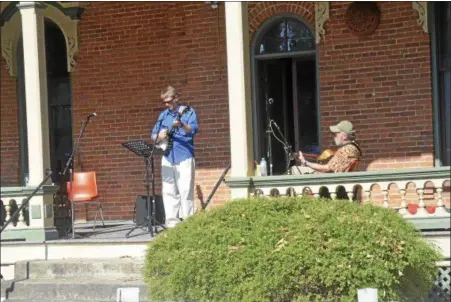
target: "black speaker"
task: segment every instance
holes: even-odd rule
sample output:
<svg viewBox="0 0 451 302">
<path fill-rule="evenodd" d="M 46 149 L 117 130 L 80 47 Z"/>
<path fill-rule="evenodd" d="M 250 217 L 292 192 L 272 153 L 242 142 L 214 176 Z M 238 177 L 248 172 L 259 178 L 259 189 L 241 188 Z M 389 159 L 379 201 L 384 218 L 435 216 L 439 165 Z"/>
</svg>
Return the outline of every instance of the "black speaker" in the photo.
<svg viewBox="0 0 451 302">
<path fill-rule="evenodd" d="M 148 213 L 147 200 L 147 195 L 138 195 L 136 201 L 136 210 L 135 214 L 136 224 L 143 226 L 148 226 L 147 217 Z M 158 223 L 163 224 L 165 223 L 165 214 L 163 200 L 161 195 L 156 195 L 155 202 L 155 216 L 157 226 Z M 149 197 L 150 203 L 150 207 L 152 207 L 152 201 L 153 197 L 151 196 Z M 150 214 L 152 214 L 152 210 L 151 208 Z"/>
</svg>

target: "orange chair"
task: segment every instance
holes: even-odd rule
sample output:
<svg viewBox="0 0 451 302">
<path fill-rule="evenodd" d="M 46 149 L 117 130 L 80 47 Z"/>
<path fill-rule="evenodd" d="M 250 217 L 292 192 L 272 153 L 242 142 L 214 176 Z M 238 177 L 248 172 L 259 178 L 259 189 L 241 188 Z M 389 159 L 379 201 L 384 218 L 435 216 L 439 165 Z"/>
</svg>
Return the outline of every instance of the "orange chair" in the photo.
<svg viewBox="0 0 451 302">
<path fill-rule="evenodd" d="M 97 213 L 100 212 L 101 217 L 103 226 L 105 227 L 102 206 L 98 200 L 98 193 L 96 179 L 96 172 L 93 171 L 89 172 L 73 172 L 73 181 L 67 183 L 67 189 L 68 197 L 71 202 L 72 224 L 72 238 L 75 238 L 74 221 L 74 207 L 76 203 L 89 203 L 93 202 L 97 203 L 97 207 L 94 224 L 93 230 L 95 230 L 97 217 Z"/>
<path fill-rule="evenodd" d="M 360 163 L 360 160 L 354 159 L 356 160 L 353 160 L 345 170 L 344 172 L 352 172 L 356 171 Z"/>
</svg>

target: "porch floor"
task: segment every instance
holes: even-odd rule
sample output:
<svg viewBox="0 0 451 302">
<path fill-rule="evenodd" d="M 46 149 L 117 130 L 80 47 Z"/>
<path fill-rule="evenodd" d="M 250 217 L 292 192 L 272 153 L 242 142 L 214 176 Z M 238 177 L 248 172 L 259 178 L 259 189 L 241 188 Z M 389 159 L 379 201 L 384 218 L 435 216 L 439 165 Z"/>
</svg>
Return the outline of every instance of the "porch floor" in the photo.
<svg viewBox="0 0 451 302">
<path fill-rule="evenodd" d="M 154 232 L 154 237 L 152 237 L 147 227 L 139 227 L 135 229 L 135 224 L 130 220 L 126 220 L 122 221 L 105 221 L 105 228 L 101 222 L 97 221 L 95 229 L 93 231 L 94 222 L 79 223 L 75 223 L 75 239 L 72 238 L 72 232 L 56 240 L 48 241 L 48 243 L 61 242 L 136 242 L 151 241 L 165 229 L 157 225 L 157 233 Z"/>
</svg>

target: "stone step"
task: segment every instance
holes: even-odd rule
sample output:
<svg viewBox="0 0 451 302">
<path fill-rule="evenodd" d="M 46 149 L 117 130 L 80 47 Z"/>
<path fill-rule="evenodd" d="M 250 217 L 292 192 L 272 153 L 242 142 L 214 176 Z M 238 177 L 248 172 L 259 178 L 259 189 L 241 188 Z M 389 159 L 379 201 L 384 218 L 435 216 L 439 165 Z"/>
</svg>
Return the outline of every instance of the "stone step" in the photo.
<svg viewBox="0 0 451 302">
<path fill-rule="evenodd" d="M 3 302 L 84 302 L 86 301 L 74 300 L 46 300 L 38 300 L 32 299 L 34 300 L 18 299 L 8 299 Z"/>
<path fill-rule="evenodd" d="M 26 279 L 33 280 L 50 280 L 64 278 L 79 278 L 84 277 L 89 278 L 93 277 L 102 279 L 103 278 L 111 279 L 118 278 L 129 278 L 141 280 L 142 276 L 141 270 L 144 264 L 144 259 L 140 258 L 119 258 L 115 259 L 74 259 L 52 260 L 20 261 L 15 264 L 15 280 L 22 280 Z"/>
<path fill-rule="evenodd" d="M 117 288 L 139 288 L 139 302 L 143 302 L 147 301 L 147 286 L 141 281 L 124 278 L 120 279 L 102 279 L 91 277 L 93 278 L 81 278 L 38 280 L 27 280 L 14 282 L 13 289 L 8 295 L 6 302 L 16 301 L 25 302 L 33 302 L 44 301 L 48 302 L 55 301 L 62 301 L 66 302 L 71 301 L 83 302 L 90 301 L 95 302 L 99 301 L 106 302 L 117 302 Z M 127 301 L 124 296 L 123 301 Z"/>
</svg>

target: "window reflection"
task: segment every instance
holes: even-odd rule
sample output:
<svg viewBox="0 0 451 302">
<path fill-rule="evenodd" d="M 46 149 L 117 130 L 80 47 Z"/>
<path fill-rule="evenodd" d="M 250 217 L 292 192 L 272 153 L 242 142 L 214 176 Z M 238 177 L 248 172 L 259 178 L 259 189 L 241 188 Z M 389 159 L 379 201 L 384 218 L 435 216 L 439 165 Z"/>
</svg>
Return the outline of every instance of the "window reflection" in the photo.
<svg viewBox="0 0 451 302">
<path fill-rule="evenodd" d="M 312 33 L 308 27 L 299 21 L 293 20 L 284 20 L 271 27 L 261 40 L 257 53 L 261 54 L 268 53 L 274 53 L 298 51 L 315 50 L 314 38 Z"/>
</svg>

